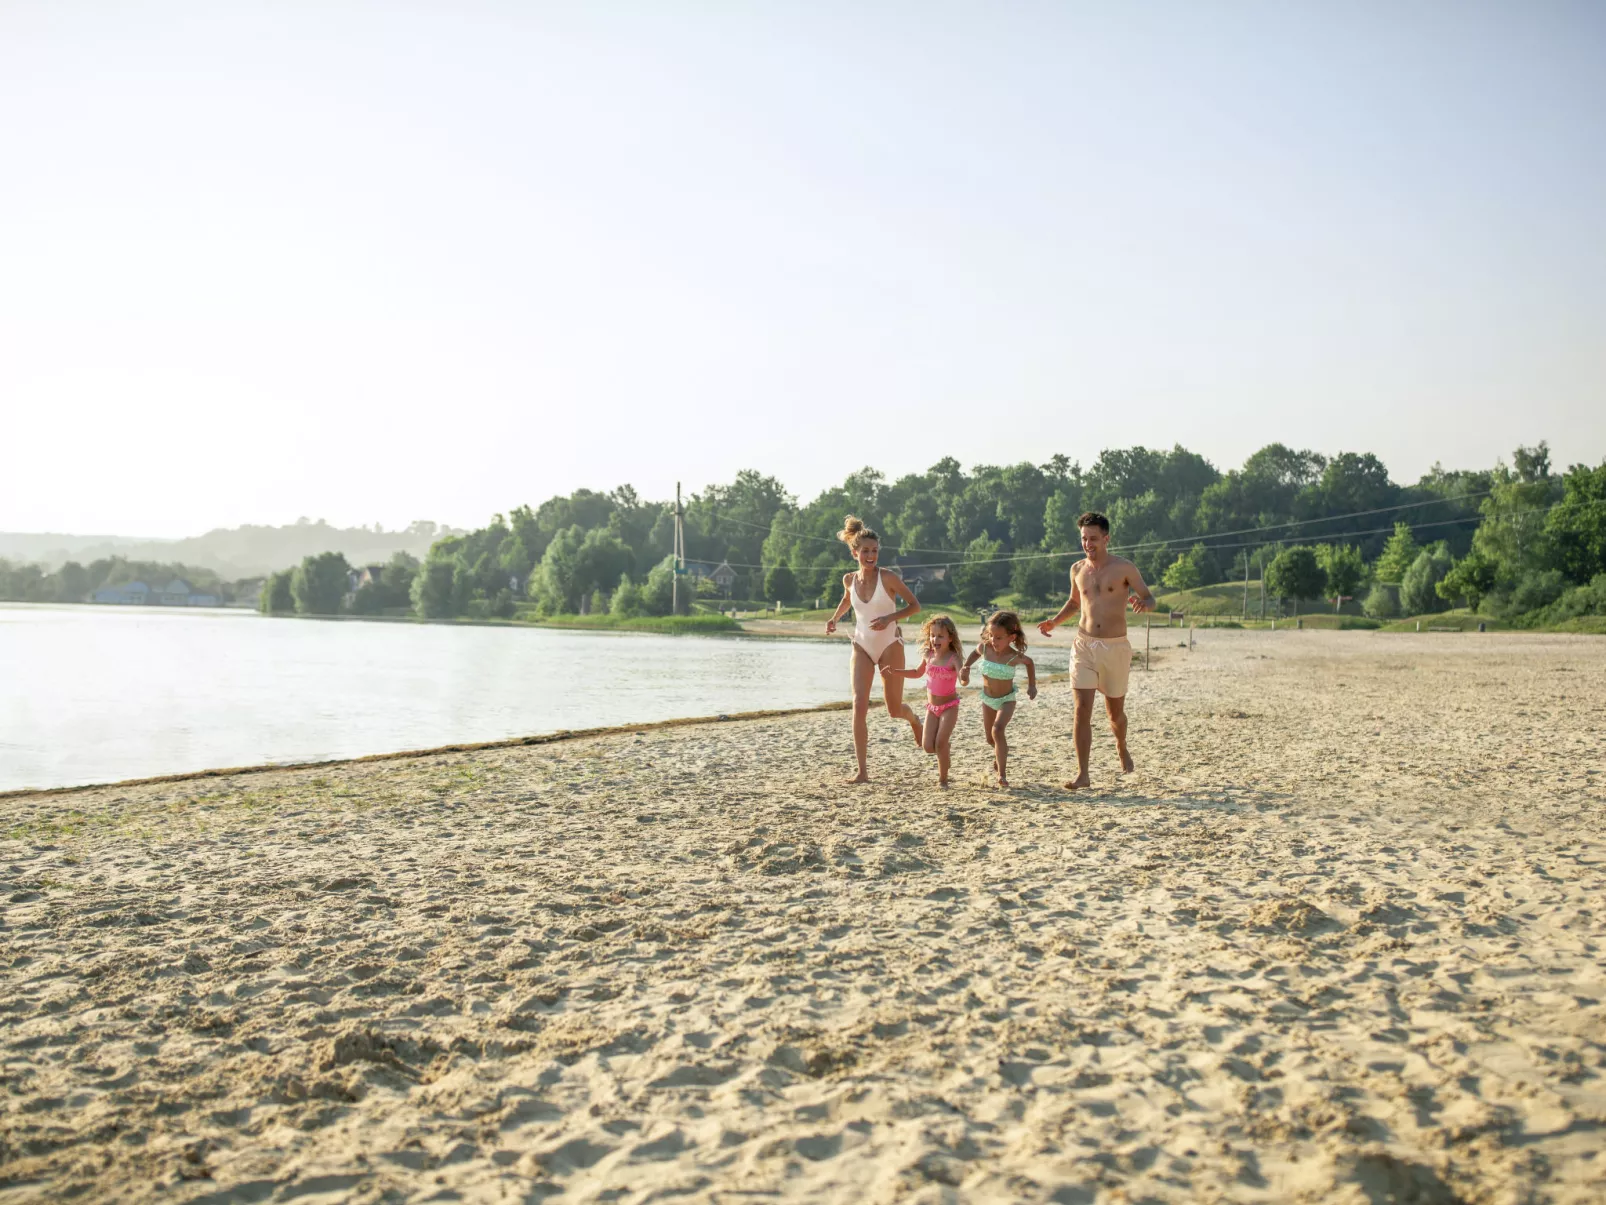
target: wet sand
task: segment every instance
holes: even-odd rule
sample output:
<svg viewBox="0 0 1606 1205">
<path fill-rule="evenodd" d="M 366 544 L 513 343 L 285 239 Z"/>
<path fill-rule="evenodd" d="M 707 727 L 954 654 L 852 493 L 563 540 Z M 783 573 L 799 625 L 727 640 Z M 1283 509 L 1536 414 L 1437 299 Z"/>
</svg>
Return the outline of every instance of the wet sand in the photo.
<svg viewBox="0 0 1606 1205">
<path fill-rule="evenodd" d="M 850 790 L 846 716 L 832 712 L 314 768 L 0 799 L 0 1200 L 135 1201 L 1248 1201 L 1593 1202 L 1606 1197 L 1606 843 L 1602 839 L 1606 641 L 1580 637 L 1211 631 L 1133 675 L 1131 740 L 1139 772 L 1120 779 L 1107 730 L 1095 726 L 1093 791 L 1069 795 L 1071 690 L 1053 682 L 1013 722 L 1012 792 L 992 789 L 974 699 L 964 702 L 950 791 L 899 725 L 872 716 L 872 786 Z"/>
</svg>

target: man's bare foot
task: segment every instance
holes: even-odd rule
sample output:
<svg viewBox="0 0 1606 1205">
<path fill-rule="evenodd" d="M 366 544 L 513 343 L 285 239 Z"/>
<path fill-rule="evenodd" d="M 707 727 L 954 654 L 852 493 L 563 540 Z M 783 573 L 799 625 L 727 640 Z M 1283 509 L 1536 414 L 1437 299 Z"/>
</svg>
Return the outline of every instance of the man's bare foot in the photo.
<svg viewBox="0 0 1606 1205">
<path fill-rule="evenodd" d="M 1136 767 L 1133 758 L 1127 750 L 1121 749 L 1119 752 L 1123 773 L 1132 773 Z"/>
<path fill-rule="evenodd" d="M 870 779 L 867 772 L 861 772 L 855 777 L 843 780 L 843 785 L 859 785 L 868 783 Z"/>
<path fill-rule="evenodd" d="M 1065 789 L 1074 791 L 1075 790 L 1089 788 L 1090 784 L 1088 772 L 1084 771 L 1077 776 L 1077 778 L 1064 784 Z"/>
</svg>

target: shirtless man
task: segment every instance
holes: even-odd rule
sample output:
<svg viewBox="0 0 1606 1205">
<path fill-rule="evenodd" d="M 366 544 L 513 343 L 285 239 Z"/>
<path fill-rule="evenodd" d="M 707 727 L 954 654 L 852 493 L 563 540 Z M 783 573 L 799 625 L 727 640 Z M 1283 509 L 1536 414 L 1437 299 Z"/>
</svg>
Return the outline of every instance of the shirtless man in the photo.
<svg viewBox="0 0 1606 1205">
<path fill-rule="evenodd" d="M 1088 763 L 1091 745 L 1091 718 L 1096 690 L 1104 694 L 1109 723 L 1117 744 L 1123 772 L 1131 772 L 1135 766 L 1126 744 L 1127 725 L 1124 704 L 1132 653 L 1126 634 L 1126 608 L 1129 596 L 1134 613 L 1153 611 L 1155 600 L 1132 561 L 1109 553 L 1109 521 L 1102 513 L 1086 512 L 1079 517 L 1081 540 L 1087 558 L 1071 567 L 1071 596 L 1057 614 L 1038 626 L 1045 638 L 1072 613 L 1080 611 L 1072 658 L 1072 682 L 1075 694 L 1075 743 L 1079 773 L 1075 780 L 1065 785 L 1072 790 L 1089 787 Z"/>
</svg>

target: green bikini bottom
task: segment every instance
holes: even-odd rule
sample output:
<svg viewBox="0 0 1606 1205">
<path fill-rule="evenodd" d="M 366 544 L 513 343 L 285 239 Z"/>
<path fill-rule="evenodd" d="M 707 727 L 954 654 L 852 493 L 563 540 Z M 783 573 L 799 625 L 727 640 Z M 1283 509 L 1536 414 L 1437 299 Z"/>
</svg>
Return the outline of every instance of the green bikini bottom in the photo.
<svg viewBox="0 0 1606 1205">
<path fill-rule="evenodd" d="M 1016 703 L 1019 691 L 1011 690 L 1007 695 L 996 697 L 990 696 L 984 691 L 980 693 L 980 701 L 986 706 L 995 710 L 1000 710 L 1006 705 Z"/>
</svg>

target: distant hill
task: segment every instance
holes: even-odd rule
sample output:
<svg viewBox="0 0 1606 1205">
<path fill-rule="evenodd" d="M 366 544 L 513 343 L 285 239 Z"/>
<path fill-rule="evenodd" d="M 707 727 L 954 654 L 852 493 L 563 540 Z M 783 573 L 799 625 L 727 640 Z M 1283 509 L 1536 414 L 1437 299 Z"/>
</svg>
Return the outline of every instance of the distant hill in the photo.
<svg viewBox="0 0 1606 1205">
<path fill-rule="evenodd" d="M 181 563 L 210 569 L 226 580 L 259 576 L 297 564 L 303 557 L 329 551 L 341 552 L 353 563 L 381 562 L 401 550 L 423 558 L 434 541 L 459 530 L 418 520 L 404 530 L 388 531 L 378 528 L 336 528 L 321 520 L 276 527 L 248 525 L 181 539 L 144 539 L 136 537 L 83 535 L 52 533 L 0 533 L 0 559 L 43 564 L 52 571 L 69 559 L 86 565 L 101 557 L 120 556 L 131 559 Z"/>
</svg>

